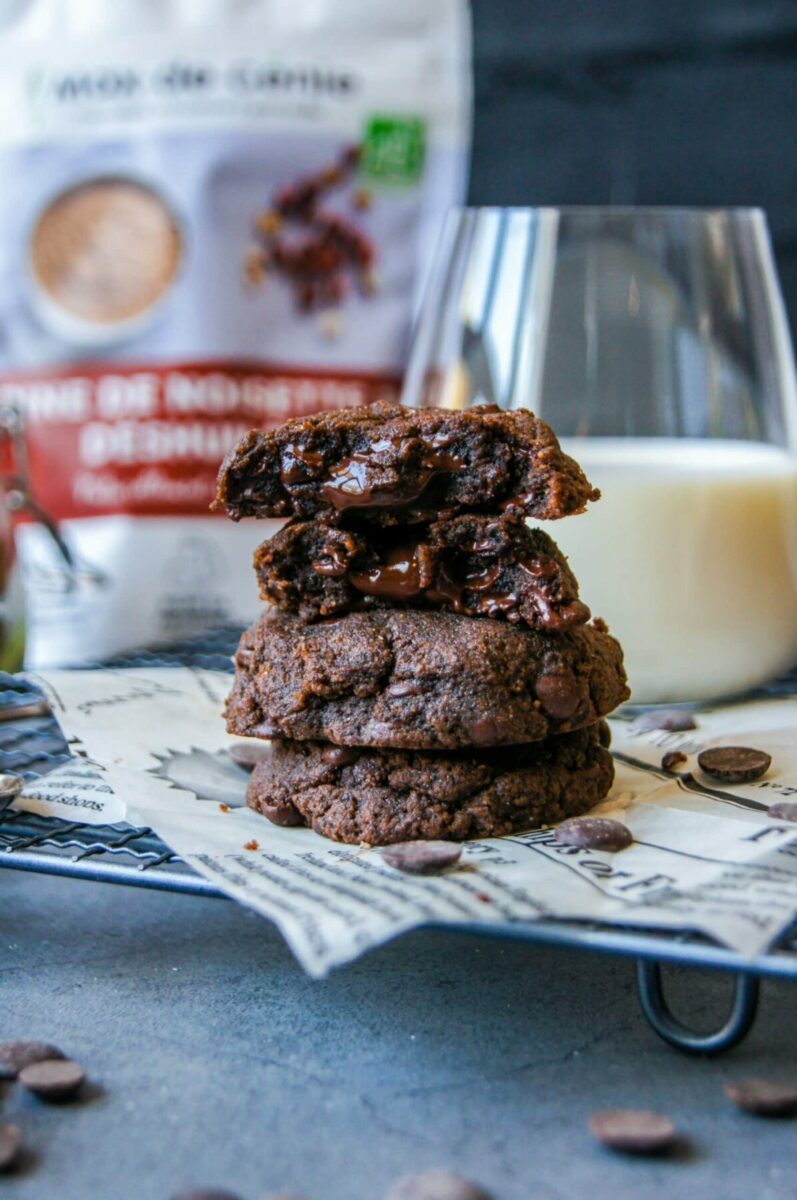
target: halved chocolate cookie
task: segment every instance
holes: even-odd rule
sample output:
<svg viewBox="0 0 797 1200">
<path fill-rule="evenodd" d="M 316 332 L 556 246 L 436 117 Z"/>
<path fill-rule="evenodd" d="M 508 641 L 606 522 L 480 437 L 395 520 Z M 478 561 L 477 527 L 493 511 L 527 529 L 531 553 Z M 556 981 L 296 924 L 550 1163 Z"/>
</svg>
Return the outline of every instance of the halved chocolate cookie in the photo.
<svg viewBox="0 0 797 1200">
<path fill-rule="evenodd" d="M 497 617 L 552 633 L 589 621 L 590 611 L 578 598 L 578 585 L 563 555 L 545 532 L 505 518 L 465 515 L 425 526 L 347 529 L 319 520 L 294 520 L 258 548 L 253 559 L 262 598 L 306 621 L 364 608 L 410 606 L 448 609 L 462 615 Z"/>
<path fill-rule="evenodd" d="M 367 407 L 345 409 L 290 421 L 273 431 L 250 430 L 228 455 L 220 468 L 215 509 L 225 511 L 234 521 L 244 517 L 325 516 L 334 522 L 351 515 L 383 525 L 429 522 L 465 511 L 500 511 L 550 520 L 581 512 L 598 495 L 576 462 L 564 453 L 549 426 L 527 410 L 502 411 L 495 406 L 478 406 L 467 410 L 413 409 L 382 402 Z"/>
</svg>

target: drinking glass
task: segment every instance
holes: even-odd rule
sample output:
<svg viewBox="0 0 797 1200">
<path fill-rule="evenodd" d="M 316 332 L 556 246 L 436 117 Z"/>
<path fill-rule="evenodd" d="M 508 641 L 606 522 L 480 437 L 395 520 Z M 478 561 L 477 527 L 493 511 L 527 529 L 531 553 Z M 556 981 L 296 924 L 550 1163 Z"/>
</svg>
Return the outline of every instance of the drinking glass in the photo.
<svg viewBox="0 0 797 1200">
<path fill-rule="evenodd" d="M 593 613 L 604 617 L 624 647 L 634 702 L 645 703 L 701 700 L 735 694 L 777 676 L 797 659 L 797 400 L 793 354 L 765 218 L 759 210 L 545 208 L 459 210 L 449 214 L 417 324 L 403 394 L 404 403 L 462 408 L 482 402 L 532 409 L 548 422 L 603 495 L 585 514 L 546 526 L 567 555 Z"/>
</svg>

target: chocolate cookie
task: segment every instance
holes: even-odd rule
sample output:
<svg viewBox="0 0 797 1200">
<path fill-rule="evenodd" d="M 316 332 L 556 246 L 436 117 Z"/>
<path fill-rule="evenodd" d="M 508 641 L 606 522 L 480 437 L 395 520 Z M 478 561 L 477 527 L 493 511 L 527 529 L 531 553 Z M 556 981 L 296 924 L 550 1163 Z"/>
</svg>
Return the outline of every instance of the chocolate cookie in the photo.
<svg viewBox="0 0 797 1200">
<path fill-rule="evenodd" d="M 318 742 L 276 742 L 271 755 L 256 766 L 247 793 L 248 805 L 272 818 L 289 809 L 317 832 L 336 841 L 377 845 L 416 840 L 483 838 L 509 834 L 586 812 L 601 800 L 611 788 L 614 772 L 607 725 L 601 722 L 589 728 L 523 746 L 457 753 L 341 748 Z"/>
<path fill-rule="evenodd" d="M 534 741 L 590 724 L 628 698 L 621 648 L 599 621 L 552 637 L 504 622 L 481 621 L 449 613 L 414 610 L 376 609 L 308 625 L 295 616 L 266 611 L 242 637 L 236 657 L 236 679 L 227 704 L 227 727 L 231 734 L 323 740 L 339 744 L 421 749 L 448 749 Z"/>
<path fill-rule="evenodd" d="M 319 520 L 293 520 L 255 552 L 254 563 L 262 598 L 307 620 L 370 607 L 403 606 L 444 608 L 468 616 L 499 617 L 553 633 L 589 621 L 590 611 L 578 598 L 578 585 L 563 556 L 547 533 L 511 519 L 466 515 L 425 526 L 380 528 L 371 526 L 354 532 Z"/>
<path fill-rule="evenodd" d="M 503 411 L 492 405 L 460 411 L 403 408 L 386 402 L 367 407 L 350 408 L 290 421 L 273 431 L 251 430 L 225 458 L 219 473 L 215 510 L 225 510 L 230 517 L 326 516 L 337 521 L 346 513 L 381 524 L 427 522 L 468 510 L 497 510 L 544 519 L 558 518 L 582 511 L 588 501 L 599 498 L 576 462 L 564 453 L 550 427 L 527 410 Z"/>
</svg>

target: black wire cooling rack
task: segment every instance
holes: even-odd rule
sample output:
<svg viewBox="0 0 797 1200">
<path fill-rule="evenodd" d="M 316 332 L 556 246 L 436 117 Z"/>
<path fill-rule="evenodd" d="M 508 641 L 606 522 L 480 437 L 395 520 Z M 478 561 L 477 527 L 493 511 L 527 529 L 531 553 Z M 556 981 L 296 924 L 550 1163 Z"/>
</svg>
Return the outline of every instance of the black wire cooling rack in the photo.
<svg viewBox="0 0 797 1200">
<path fill-rule="evenodd" d="M 212 896 L 222 896 L 219 891 L 183 863 L 150 828 L 124 824 L 104 826 L 51 819 L 16 810 L 12 801 L 0 795 L 0 866 Z M 30 780 L 41 776 L 73 757 L 68 745 L 40 693 L 25 678 L 0 672 L 0 771 Z M 225 626 L 210 634 L 130 655 L 123 655 L 85 668 L 195 667 L 231 671 L 231 658 L 241 632 L 238 626 Z"/>
<path fill-rule="evenodd" d="M 755 1020 L 761 976 L 797 979 L 797 923 L 765 954 L 749 960 L 697 934 L 648 931 L 582 922 L 557 921 L 510 924 L 500 927 L 473 926 L 471 931 L 635 957 L 641 1010 L 655 1031 L 670 1044 L 688 1053 L 717 1053 L 739 1043 Z M 12 797 L 0 795 L 0 867 L 139 886 L 218 898 L 227 898 L 179 859 L 150 828 L 124 824 L 101 826 L 47 818 L 14 809 Z M 25 678 L 0 673 L 0 772 L 28 779 L 39 778 L 72 757 L 71 751 L 41 694 Z M 720 1028 L 711 1033 L 696 1033 L 671 1012 L 664 995 L 661 970 L 662 963 L 722 969 L 734 973 L 734 988 L 729 1014 Z M 93 664 L 94 668 L 193 667 L 231 671 L 231 657 L 242 630 L 228 625 L 193 639 Z M 791 674 L 749 695 L 751 699 L 797 694 L 797 668 Z"/>
</svg>

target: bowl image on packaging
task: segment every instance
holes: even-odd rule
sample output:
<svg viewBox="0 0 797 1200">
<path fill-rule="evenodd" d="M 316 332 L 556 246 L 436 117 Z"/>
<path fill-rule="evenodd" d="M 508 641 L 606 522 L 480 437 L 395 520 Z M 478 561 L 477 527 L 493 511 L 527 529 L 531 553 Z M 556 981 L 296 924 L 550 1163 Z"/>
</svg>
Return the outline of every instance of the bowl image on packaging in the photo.
<svg viewBox="0 0 797 1200">
<path fill-rule="evenodd" d="M 39 213 L 29 232 L 27 255 L 29 289 L 36 314 L 51 333 L 72 345 L 102 346 L 127 339 L 147 329 L 163 306 L 178 274 L 184 254 L 184 238 L 170 203 L 148 184 L 128 176 L 104 176 L 81 180 L 56 194 Z"/>
</svg>

